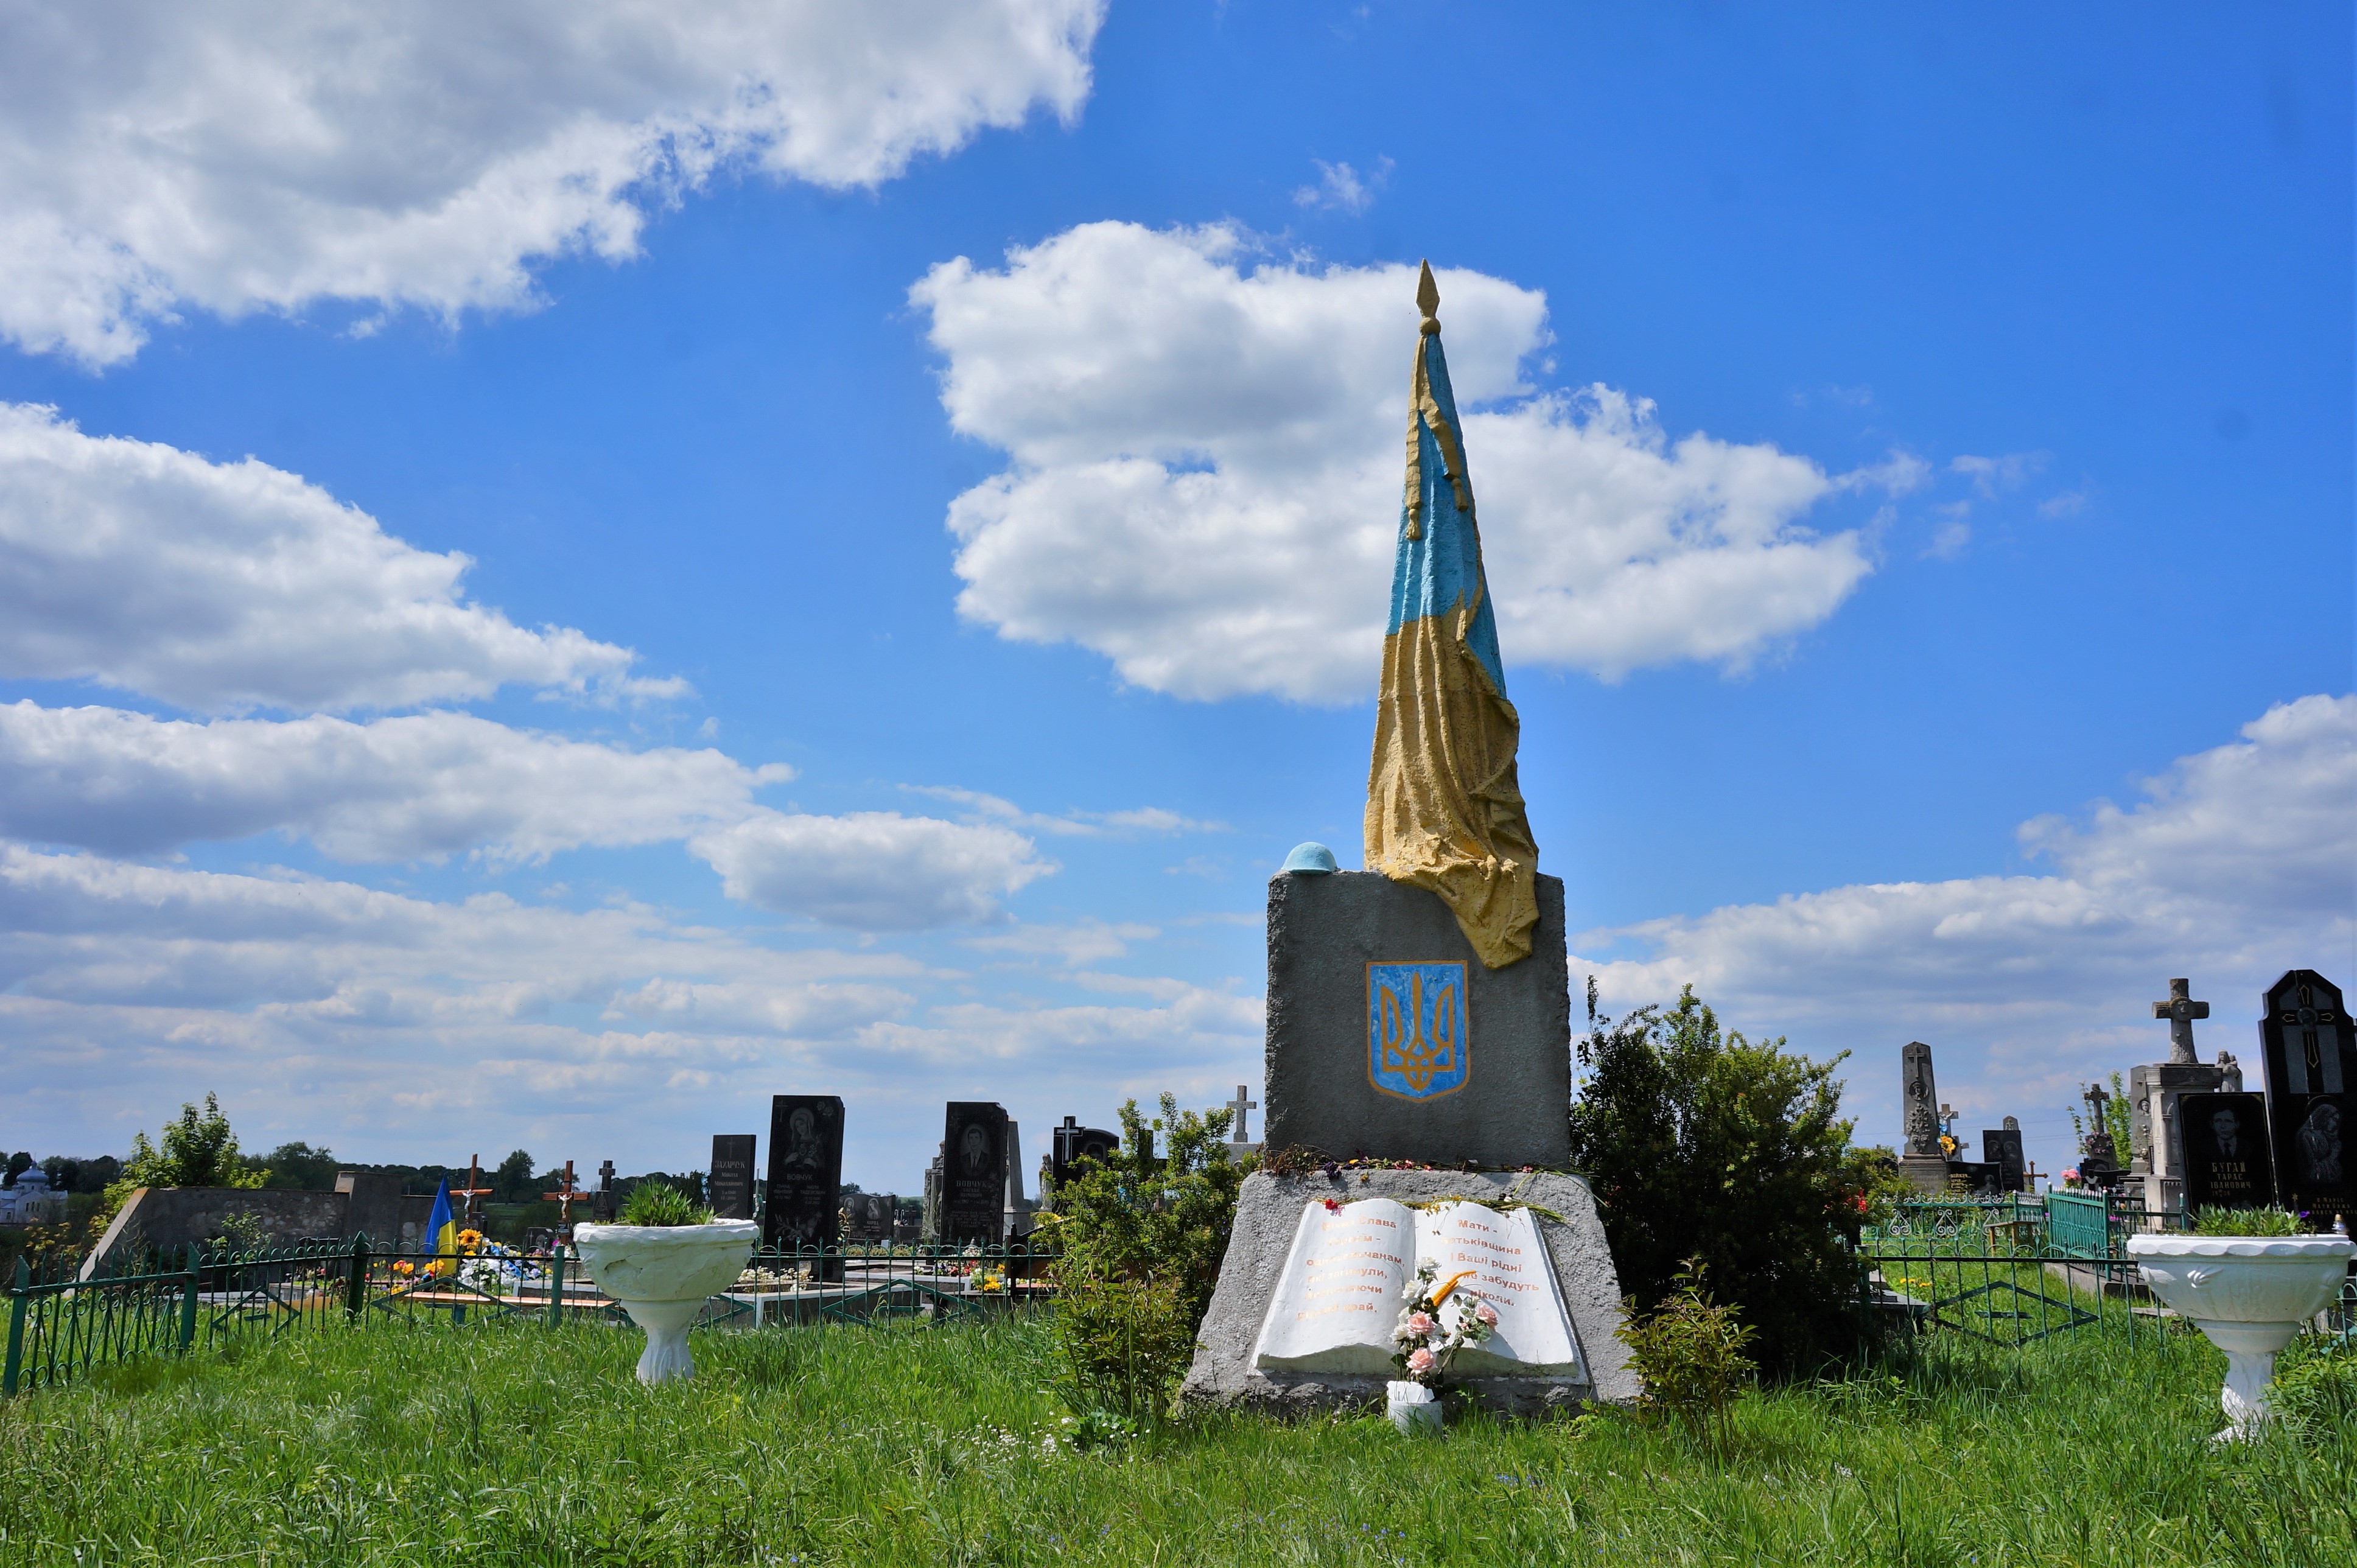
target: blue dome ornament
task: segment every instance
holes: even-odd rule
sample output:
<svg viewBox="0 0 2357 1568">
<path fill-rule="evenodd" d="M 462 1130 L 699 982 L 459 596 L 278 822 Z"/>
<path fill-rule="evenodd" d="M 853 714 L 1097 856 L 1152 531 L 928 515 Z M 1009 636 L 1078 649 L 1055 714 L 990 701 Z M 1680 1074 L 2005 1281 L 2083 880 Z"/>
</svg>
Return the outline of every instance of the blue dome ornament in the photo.
<svg viewBox="0 0 2357 1568">
<path fill-rule="evenodd" d="M 1335 873 L 1340 868 L 1333 854 L 1326 845 L 1313 841 L 1301 843 L 1290 852 L 1281 868 L 1284 872 L 1308 875 L 1324 875 Z"/>
</svg>

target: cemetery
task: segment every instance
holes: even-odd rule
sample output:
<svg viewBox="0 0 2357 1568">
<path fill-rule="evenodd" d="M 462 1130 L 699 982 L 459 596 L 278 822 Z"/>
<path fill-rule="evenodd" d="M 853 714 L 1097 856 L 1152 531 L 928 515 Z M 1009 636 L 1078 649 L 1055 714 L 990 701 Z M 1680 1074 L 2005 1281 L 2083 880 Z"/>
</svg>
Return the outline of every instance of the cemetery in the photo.
<svg viewBox="0 0 2357 1568">
<path fill-rule="evenodd" d="M 2235 1011 L 2169 979 L 2167 1059 L 2134 1066 L 2119 1097 L 2093 1084 L 2076 1165 L 2038 1172 L 2013 1115 L 1967 1139 L 1937 1086 L 1937 1042 L 1891 1040 L 1900 1122 L 1859 1133 L 1831 1064 L 1725 1029 L 1693 989 L 1616 1018 L 1575 1005 L 1563 882 L 1538 870 L 1433 273 L 1425 268 L 1409 381 L 1406 481 L 1364 814 L 1364 871 L 1304 843 L 1267 881 L 1265 1071 L 1224 1105 L 1076 1106 L 1030 1147 L 1002 1101 L 943 1099 L 931 1161 L 892 1195 L 846 1187 L 844 1135 L 863 1107 L 816 1080 L 777 1084 L 767 1126 L 716 1130 L 702 1171 L 624 1179 L 608 1157 L 398 1173 L 352 1168 L 304 1190 L 263 1187 L 216 1104 L 144 1136 L 78 1232 L 38 1165 L 0 1188 L 0 1228 L 14 1229 L 0 1396 L 0 1563 L 1701 1563 L 2195 1564 L 2357 1562 L 2357 1310 L 2346 1218 L 2357 1206 L 2342 1141 L 2357 1087 L 2357 1038 L 2333 981 L 2297 966 L 2255 1002 L 2259 1075 L 2194 1038 Z"/>
</svg>

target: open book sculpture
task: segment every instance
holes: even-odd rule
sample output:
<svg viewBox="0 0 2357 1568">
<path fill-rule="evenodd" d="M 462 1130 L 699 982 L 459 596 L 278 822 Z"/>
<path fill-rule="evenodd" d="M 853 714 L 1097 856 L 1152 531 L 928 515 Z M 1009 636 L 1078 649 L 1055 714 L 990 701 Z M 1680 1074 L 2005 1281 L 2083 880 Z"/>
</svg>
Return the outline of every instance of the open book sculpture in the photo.
<svg viewBox="0 0 2357 1568">
<path fill-rule="evenodd" d="M 1573 1412 L 1590 1402 L 1634 1400 L 1641 1388 L 1616 1332 L 1620 1323 L 1620 1289 L 1593 1197 L 1583 1179 L 1561 1173 L 1339 1168 L 1286 1176 L 1259 1171 L 1245 1178 L 1214 1297 L 1198 1333 L 1198 1350 L 1180 1396 L 1191 1407 L 1243 1407 L 1279 1412 L 1357 1408 L 1383 1401 L 1386 1383 L 1401 1375 L 1392 1359 L 1405 1293 L 1421 1261 L 1431 1261 L 1443 1279 L 1470 1270 L 1461 1287 L 1497 1311 L 1499 1322 L 1486 1340 L 1454 1351 L 1446 1383 L 1471 1405 L 1530 1415 Z"/>
<path fill-rule="evenodd" d="M 1546 1249 L 1529 1208 L 1497 1209 L 1463 1200 L 1419 1209 L 1387 1198 L 1371 1198 L 1329 1208 L 1320 1200 L 1306 1205 L 1252 1357 L 1255 1368 L 1297 1372 L 1394 1375 L 1393 1329 L 1418 1262 L 1433 1261 L 1444 1277 L 1469 1270 L 1469 1289 L 1496 1310 L 1499 1320 L 1488 1339 L 1458 1351 L 1448 1369 L 1458 1377 L 1508 1376 L 1588 1381 Z M 1467 1310 L 1458 1300 L 1443 1306 L 1444 1315 Z"/>
</svg>

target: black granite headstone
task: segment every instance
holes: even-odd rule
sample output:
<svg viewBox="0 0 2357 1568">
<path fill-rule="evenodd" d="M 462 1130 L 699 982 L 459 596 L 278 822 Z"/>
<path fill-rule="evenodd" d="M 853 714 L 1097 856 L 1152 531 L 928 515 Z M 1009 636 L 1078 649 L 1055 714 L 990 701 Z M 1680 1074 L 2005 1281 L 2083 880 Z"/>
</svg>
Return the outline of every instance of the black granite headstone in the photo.
<svg viewBox="0 0 2357 1568">
<path fill-rule="evenodd" d="M 2280 1199 L 2286 1207 L 2313 1214 L 2350 1212 L 2357 1208 L 2345 1146 L 2352 1095 L 2357 1095 L 2357 1031 L 2352 1031 L 2340 988 L 2314 971 L 2298 970 L 2287 972 L 2268 992 L 2260 1033 L 2266 1070 L 2275 1172 Z"/>
<path fill-rule="evenodd" d="M 1075 1118 L 1067 1115 L 1061 1126 L 1052 1129 L 1050 1157 L 1051 1180 L 1060 1187 L 1073 1163 L 1083 1158 L 1102 1161 L 1119 1150 L 1119 1138 L 1116 1133 L 1102 1129 L 1079 1126 Z"/>
<path fill-rule="evenodd" d="M 942 1155 L 942 1239 L 947 1243 L 996 1245 L 1003 1239 L 1006 1197 L 1006 1113 L 996 1102 L 950 1102 L 947 1106 Z"/>
<path fill-rule="evenodd" d="M 757 1139 L 755 1134 L 715 1134 L 707 1187 L 710 1205 L 717 1218 L 743 1219 L 752 1218 L 754 1174 Z"/>
<path fill-rule="evenodd" d="M 2275 1202 L 2274 1172 L 2268 1144 L 2266 1096 L 2247 1092 L 2186 1095 L 2179 1101 L 2181 1133 L 2185 1153 L 2185 1204 L 2189 1211 L 2207 1207 L 2239 1208 L 2268 1207 Z"/>
<path fill-rule="evenodd" d="M 1982 1131 L 1981 1149 L 1987 1161 L 1999 1166 L 1998 1191 L 2016 1194 L 2023 1189 L 2027 1166 L 2021 1131 L 2017 1127 Z"/>
<path fill-rule="evenodd" d="M 765 1230 L 769 1246 L 786 1249 L 817 1247 L 837 1241 L 844 1104 L 838 1096 L 778 1095 L 773 1097 Z"/>
</svg>

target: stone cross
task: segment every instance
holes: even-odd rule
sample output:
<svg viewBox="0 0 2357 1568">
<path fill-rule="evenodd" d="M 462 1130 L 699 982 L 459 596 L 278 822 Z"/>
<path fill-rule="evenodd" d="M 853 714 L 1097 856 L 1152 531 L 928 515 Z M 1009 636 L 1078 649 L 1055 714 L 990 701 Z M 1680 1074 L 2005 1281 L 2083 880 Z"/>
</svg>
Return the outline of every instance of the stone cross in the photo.
<svg viewBox="0 0 2357 1568">
<path fill-rule="evenodd" d="M 599 1169 L 600 1182 L 594 1203 L 594 1212 L 600 1222 L 612 1222 L 615 1217 L 616 1198 L 613 1184 L 617 1170 L 609 1158 L 603 1161 Z M 568 1160 L 567 1170 L 569 1175 L 571 1165 Z"/>
<path fill-rule="evenodd" d="M 1931 1047 L 1922 1042 L 1910 1042 L 1902 1048 L 1902 1113 L 1903 1154 L 1909 1156 L 1940 1158 L 1943 1155 L 1939 1142 L 1941 1128 L 1934 1108 L 1938 1103 L 1933 1076 Z"/>
<path fill-rule="evenodd" d="M 1234 1121 L 1229 1135 L 1230 1143 L 1248 1143 L 1247 1112 L 1259 1108 L 1259 1102 L 1249 1101 L 1246 1097 L 1247 1086 L 1241 1084 L 1237 1087 L 1235 1098 L 1225 1106 L 1234 1113 Z"/>
<path fill-rule="evenodd" d="M 2152 1003 L 2152 1015 L 2157 1019 L 2168 1019 L 2170 1026 L 2171 1051 L 2170 1065 L 2196 1065 L 2200 1061 L 2195 1050 L 2192 1026 L 2193 1020 L 2209 1018 L 2211 1012 L 2210 1003 L 2190 1000 L 2190 981 L 2185 978 L 2171 978 L 2169 983 L 2171 993 L 2168 1000 Z"/>
<path fill-rule="evenodd" d="M 479 1155 L 471 1155 L 466 1187 L 451 1190 L 451 1196 L 462 1197 L 466 1228 L 479 1230 L 478 1198 L 490 1196 L 495 1190 L 480 1185 Z"/>
</svg>

